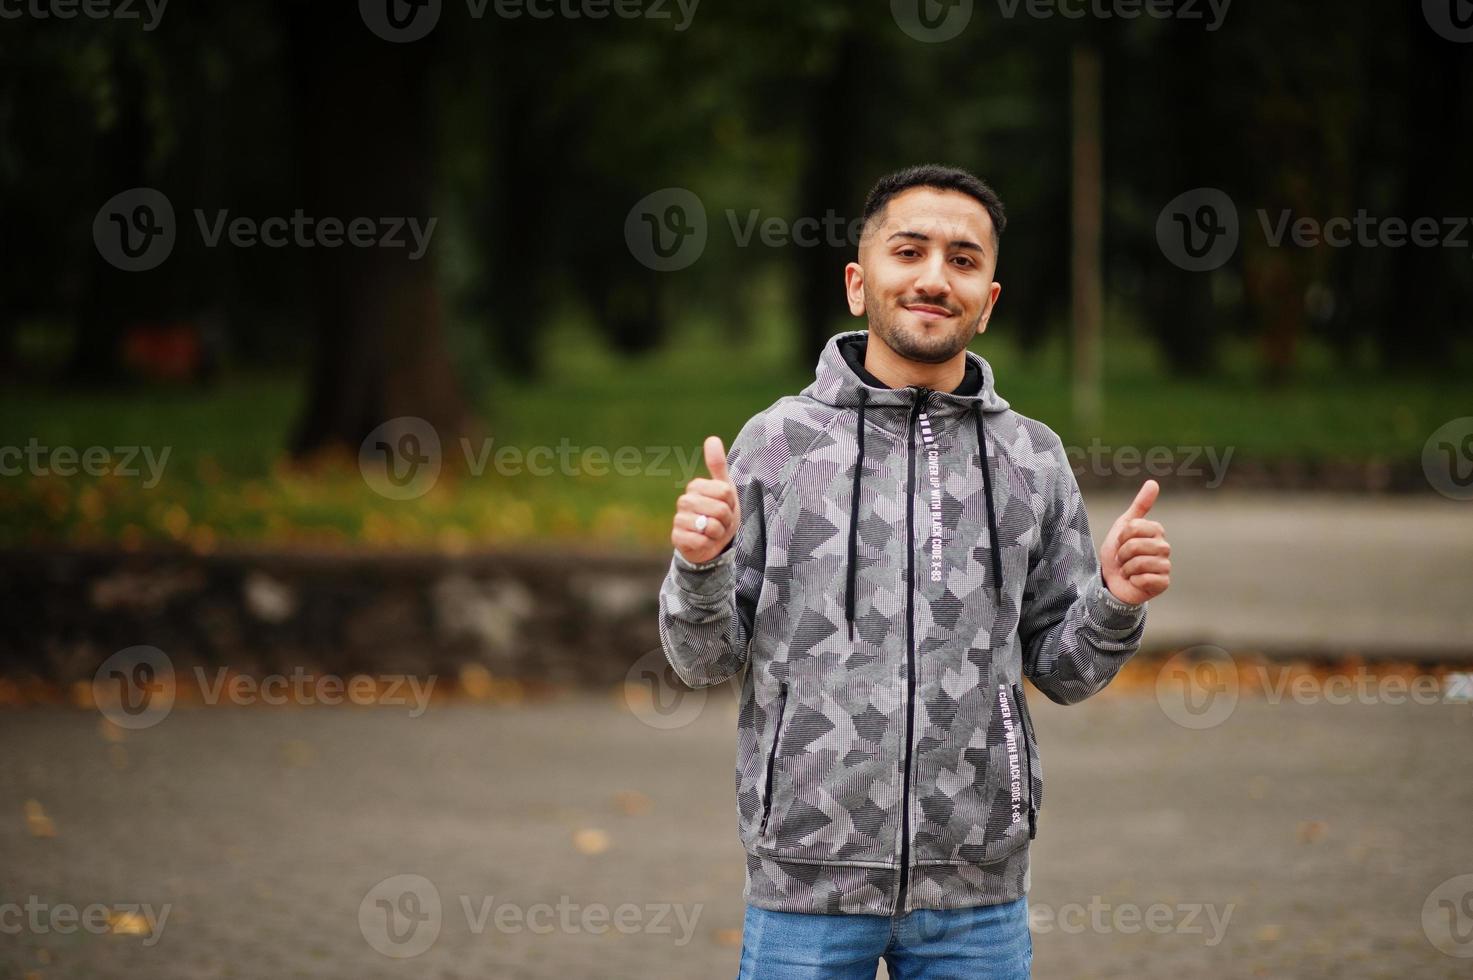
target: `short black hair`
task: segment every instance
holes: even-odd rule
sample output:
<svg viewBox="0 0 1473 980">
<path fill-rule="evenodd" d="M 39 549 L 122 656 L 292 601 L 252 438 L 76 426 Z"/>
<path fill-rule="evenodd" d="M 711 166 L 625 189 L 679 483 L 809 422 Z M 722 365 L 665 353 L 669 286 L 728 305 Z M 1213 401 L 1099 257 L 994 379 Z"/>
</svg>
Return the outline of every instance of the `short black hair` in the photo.
<svg viewBox="0 0 1473 980">
<path fill-rule="evenodd" d="M 884 211 L 890 200 L 902 192 L 917 187 L 924 187 L 961 192 L 977 200 L 988 213 L 993 227 L 995 248 L 999 243 L 1006 224 L 1005 208 L 997 193 L 985 182 L 965 170 L 934 164 L 922 164 L 909 167 L 884 176 L 876 183 L 867 196 L 861 220 L 866 227 L 872 217 Z"/>
</svg>

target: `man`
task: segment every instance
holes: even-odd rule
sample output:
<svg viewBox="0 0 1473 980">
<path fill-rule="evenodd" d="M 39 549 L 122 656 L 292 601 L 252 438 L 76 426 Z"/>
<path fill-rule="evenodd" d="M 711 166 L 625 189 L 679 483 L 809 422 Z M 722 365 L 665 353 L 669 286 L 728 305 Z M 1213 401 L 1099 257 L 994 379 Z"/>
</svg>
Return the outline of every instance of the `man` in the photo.
<svg viewBox="0 0 1473 980">
<path fill-rule="evenodd" d="M 1042 798 L 1042 769 L 1021 682 L 1024 677 L 1056 703 L 1076 703 L 1103 688 L 1140 645 L 1148 600 L 1169 587 L 1170 549 L 1160 524 L 1145 517 L 1160 488 L 1149 480 L 1094 554 L 1085 509 L 1061 440 L 1047 425 L 1014 412 L 994 389 L 992 368 L 966 345 L 985 330 L 1002 288 L 994 276 L 1005 215 L 996 193 L 963 170 L 923 165 L 882 178 L 867 198 L 857 260 L 845 267 L 848 307 L 870 327 L 831 338 L 818 361 L 816 380 L 796 396 L 785 396 L 744 424 L 727 455 L 714 435 L 704 445 L 710 478 L 692 480 L 676 503 L 672 565 L 660 592 L 661 642 L 674 672 L 693 688 L 714 685 L 747 670 L 742 685 L 735 778 L 739 834 L 748 856 L 741 977 L 872 979 L 882 956 L 894 977 L 1028 977 L 1032 958 L 1026 899 L 1029 848 Z"/>
</svg>

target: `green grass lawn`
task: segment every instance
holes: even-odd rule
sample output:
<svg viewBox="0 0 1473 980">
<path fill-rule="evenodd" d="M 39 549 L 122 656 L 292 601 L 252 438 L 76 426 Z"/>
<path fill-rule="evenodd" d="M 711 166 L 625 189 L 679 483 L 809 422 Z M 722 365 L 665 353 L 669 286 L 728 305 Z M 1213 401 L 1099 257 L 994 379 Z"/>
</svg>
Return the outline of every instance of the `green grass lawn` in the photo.
<svg viewBox="0 0 1473 980">
<path fill-rule="evenodd" d="M 24 446 L 33 438 L 42 446 L 148 446 L 169 453 L 162 480 L 147 488 L 142 477 L 0 475 L 0 546 L 174 542 L 203 551 L 231 544 L 469 548 L 535 538 L 565 538 L 598 545 L 663 547 L 668 538 L 669 514 L 708 433 L 730 441 L 748 416 L 810 382 L 812 372 L 795 370 L 780 327 L 733 343 L 695 327 L 679 343 L 646 358 L 622 359 L 574 326 L 548 336 L 548 375 L 538 383 L 500 377 L 474 393 L 496 449 L 571 446 L 637 447 L 639 475 L 550 475 L 461 472 L 462 446 L 446 444 L 447 472 L 429 494 L 411 501 L 389 501 L 367 488 L 352 458 L 307 470 L 293 466 L 281 451 L 302 399 L 298 377 L 236 375 L 211 389 L 157 388 L 92 394 L 22 386 L 0 393 L 0 447 Z M 972 344 L 994 366 L 999 391 L 1020 411 L 1051 424 L 1069 445 L 1087 447 L 1096 435 L 1107 445 L 1232 447 L 1235 460 L 1375 458 L 1416 463 L 1427 435 L 1448 419 L 1473 413 L 1466 389 L 1454 379 L 1403 381 L 1337 369 L 1323 352 L 1310 350 L 1300 379 L 1273 390 L 1254 380 L 1250 351 L 1229 351 L 1222 376 L 1206 382 L 1169 378 L 1144 344 L 1113 340 L 1107 360 L 1106 412 L 1099 432 L 1080 431 L 1071 420 L 1065 354 L 1058 344 L 1029 357 L 989 335 Z M 666 455 L 662 472 L 646 472 L 670 446 L 686 455 Z"/>
</svg>

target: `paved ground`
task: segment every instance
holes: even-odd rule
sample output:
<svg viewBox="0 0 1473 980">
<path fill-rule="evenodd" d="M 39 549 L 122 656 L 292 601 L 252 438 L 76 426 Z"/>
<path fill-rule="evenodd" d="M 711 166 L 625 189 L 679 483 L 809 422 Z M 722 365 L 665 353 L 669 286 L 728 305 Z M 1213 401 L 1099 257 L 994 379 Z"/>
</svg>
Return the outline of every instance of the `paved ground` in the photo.
<svg viewBox="0 0 1473 980">
<path fill-rule="evenodd" d="M 1432 495 L 1381 497 L 1299 493 L 1163 493 L 1149 516 L 1164 523 L 1173 546 L 1172 588 L 1152 609 L 1146 640 L 1157 649 L 1211 642 L 1233 650 L 1260 649 L 1276 652 L 1358 652 L 1368 655 L 1473 657 L 1473 520 L 1469 504 Z M 1097 542 L 1129 502 L 1129 495 L 1088 493 L 1091 528 Z"/>
<path fill-rule="evenodd" d="M 109 737 L 97 714 L 61 709 L 0 710 L 0 976 L 109 977 L 719 978 L 736 975 L 743 874 L 731 787 L 734 711 L 727 688 L 717 688 L 689 725 L 657 731 L 616 699 L 585 694 L 524 706 L 443 705 L 416 719 L 390 709 L 179 708 L 153 729 Z M 1441 953 L 1427 936 L 1423 916 L 1454 952 L 1473 955 L 1473 931 L 1449 933 L 1445 909 L 1463 905 L 1459 927 L 1473 927 L 1473 893 L 1432 891 L 1454 875 L 1473 873 L 1473 704 L 1280 704 L 1243 700 L 1223 723 L 1201 732 L 1175 725 L 1149 693 L 1112 690 L 1071 709 L 1033 698 L 1048 783 L 1032 874 L 1036 978 L 1468 977 L 1473 961 Z M 119 934 L 63 933 L 48 923 L 59 906 L 109 905 Z M 128 932 L 122 902 L 171 907 L 155 943 Z M 397 954 L 428 946 L 417 958 L 393 959 L 373 945 Z M 602 909 L 619 920 L 580 920 Z M 501 903 L 531 917 L 518 924 Z"/>
</svg>

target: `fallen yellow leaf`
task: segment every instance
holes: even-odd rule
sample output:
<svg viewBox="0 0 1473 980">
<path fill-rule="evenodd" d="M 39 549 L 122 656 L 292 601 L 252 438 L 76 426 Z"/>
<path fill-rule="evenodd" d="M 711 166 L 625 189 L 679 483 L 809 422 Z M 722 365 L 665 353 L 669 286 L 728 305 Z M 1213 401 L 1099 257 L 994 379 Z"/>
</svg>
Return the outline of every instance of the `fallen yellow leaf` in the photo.
<svg viewBox="0 0 1473 980">
<path fill-rule="evenodd" d="M 585 854 L 596 854 L 604 852 L 608 849 L 610 841 L 607 833 L 602 830 L 594 828 L 583 828 L 574 833 L 574 844 L 577 850 Z"/>
<path fill-rule="evenodd" d="M 475 700 L 487 700 L 491 694 L 493 687 L 493 679 L 490 673 L 484 666 L 477 664 L 466 664 L 461 667 L 459 674 L 460 686 L 467 696 Z"/>
<path fill-rule="evenodd" d="M 150 932 L 147 920 L 142 915 L 127 911 L 110 913 L 108 921 L 110 930 L 114 935 L 148 936 Z"/>
<path fill-rule="evenodd" d="M 1327 822 L 1316 820 L 1301 822 L 1298 829 L 1298 838 L 1301 843 L 1312 843 L 1318 840 L 1326 834 L 1328 827 Z"/>
<path fill-rule="evenodd" d="M 627 790 L 616 793 L 614 797 L 615 806 L 624 813 L 634 815 L 646 813 L 652 808 L 652 800 L 646 795 L 639 791 Z"/>
<path fill-rule="evenodd" d="M 52 838 L 58 835 L 54 824 L 38 801 L 31 799 L 25 802 L 24 807 L 25 816 L 28 828 L 32 836 L 40 838 Z"/>
</svg>

